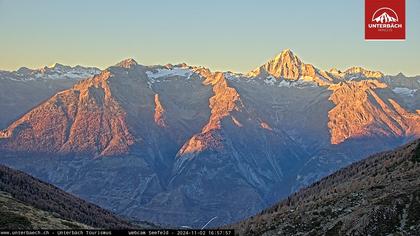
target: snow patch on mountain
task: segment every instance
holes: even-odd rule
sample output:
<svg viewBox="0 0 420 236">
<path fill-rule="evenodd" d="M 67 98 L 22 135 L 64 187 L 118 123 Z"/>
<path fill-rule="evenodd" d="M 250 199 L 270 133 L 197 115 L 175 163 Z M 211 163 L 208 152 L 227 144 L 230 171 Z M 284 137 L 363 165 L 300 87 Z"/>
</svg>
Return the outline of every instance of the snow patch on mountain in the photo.
<svg viewBox="0 0 420 236">
<path fill-rule="evenodd" d="M 275 77 L 271 76 L 267 76 L 263 81 L 266 85 L 270 86 L 274 86 L 290 88 L 300 88 L 313 87 L 317 86 L 317 84 L 311 80 L 306 79 L 308 78 L 300 77 L 298 80 L 294 81 L 284 79 L 280 80 L 277 80 Z"/>
<path fill-rule="evenodd" d="M 187 79 L 191 79 L 190 78 L 193 73 L 189 68 L 185 68 L 173 67 L 175 68 L 154 69 L 156 70 L 148 71 L 146 72 L 147 76 L 152 79 L 163 78 L 172 77 L 176 76 L 187 77 Z"/>
<path fill-rule="evenodd" d="M 242 79 L 247 76 L 241 73 L 234 72 L 228 71 L 229 72 L 224 72 L 224 75 L 226 79 L 231 80 L 235 80 Z"/>
<path fill-rule="evenodd" d="M 400 87 L 397 87 L 392 89 L 393 92 L 403 96 L 408 96 L 412 97 L 416 93 L 417 89 L 412 89 Z"/>
</svg>

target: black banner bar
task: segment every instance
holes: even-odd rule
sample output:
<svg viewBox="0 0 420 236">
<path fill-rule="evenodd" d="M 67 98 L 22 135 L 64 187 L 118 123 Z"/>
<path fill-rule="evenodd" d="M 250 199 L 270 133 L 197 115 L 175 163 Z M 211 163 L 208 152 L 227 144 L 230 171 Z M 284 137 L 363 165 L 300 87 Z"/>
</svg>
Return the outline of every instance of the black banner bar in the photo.
<svg viewBox="0 0 420 236">
<path fill-rule="evenodd" d="M 213 230 L 212 229 L 194 230 L 184 229 L 180 230 L 166 229 L 157 229 L 155 230 L 0 230 L 0 236 L 30 236 L 34 235 L 55 236 L 111 236 L 116 235 L 139 236 L 200 236 L 234 236 L 234 230 L 221 230 L 217 229 Z"/>
</svg>

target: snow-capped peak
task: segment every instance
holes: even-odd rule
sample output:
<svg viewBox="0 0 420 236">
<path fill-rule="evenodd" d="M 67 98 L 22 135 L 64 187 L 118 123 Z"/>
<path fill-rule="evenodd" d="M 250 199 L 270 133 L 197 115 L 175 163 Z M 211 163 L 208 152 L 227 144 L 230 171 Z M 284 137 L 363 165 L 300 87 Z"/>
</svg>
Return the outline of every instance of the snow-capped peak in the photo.
<svg viewBox="0 0 420 236">
<path fill-rule="evenodd" d="M 247 74 L 249 75 L 247 76 L 263 78 L 267 78 L 267 76 L 272 76 L 277 79 L 281 80 L 282 79 L 293 81 L 296 81 L 302 79 L 306 81 L 312 81 L 319 85 L 327 85 L 334 81 L 334 78 L 330 77 L 327 73 L 316 68 L 312 65 L 303 63 L 301 59 L 294 54 L 290 49 L 286 49 L 263 65 Z"/>
<path fill-rule="evenodd" d="M 302 64 L 302 62 L 290 49 L 286 49 L 284 50 L 274 58 L 273 62 L 278 63 L 276 64 L 281 64 L 289 62 L 291 62 L 297 65 L 300 64 Z"/>
<path fill-rule="evenodd" d="M 15 71 L 10 72 L 8 71 L 2 71 L 0 78 L 5 79 L 17 80 L 21 81 L 30 80 L 53 79 L 83 79 L 99 74 L 101 70 L 97 68 L 93 67 L 83 67 L 79 65 L 74 67 L 69 66 L 57 63 L 56 63 L 51 66 L 45 66 L 41 68 L 37 69 L 30 69 L 26 67 L 22 67 Z"/>
<path fill-rule="evenodd" d="M 356 74 L 359 75 L 363 75 L 364 77 L 371 78 L 381 78 L 385 75 L 382 72 L 376 71 L 367 70 L 367 69 L 360 67 L 352 67 L 342 72 L 346 75 L 352 75 Z"/>
<path fill-rule="evenodd" d="M 295 80 L 299 78 L 302 68 L 300 68 L 304 65 L 302 62 L 290 49 L 286 49 L 263 65 L 247 74 L 256 77 L 262 75 L 266 76 L 267 75 L 271 75 L 277 78 L 283 77 L 283 78 Z"/>
</svg>

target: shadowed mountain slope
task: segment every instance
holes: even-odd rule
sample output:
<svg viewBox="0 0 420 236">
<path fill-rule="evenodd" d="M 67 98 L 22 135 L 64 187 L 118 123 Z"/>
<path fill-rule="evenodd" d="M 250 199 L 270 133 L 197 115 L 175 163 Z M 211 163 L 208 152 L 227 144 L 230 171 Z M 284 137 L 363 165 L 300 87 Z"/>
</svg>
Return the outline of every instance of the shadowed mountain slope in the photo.
<svg viewBox="0 0 420 236">
<path fill-rule="evenodd" d="M 387 235 L 391 234 L 404 235 L 417 235 L 420 229 L 420 139 L 392 151 L 380 153 L 342 169 L 331 175 L 292 195 L 285 200 L 259 214 L 237 224 L 233 225 L 239 235 Z"/>
<path fill-rule="evenodd" d="M 39 227 L 48 228 L 48 226 L 35 221 L 43 221 L 38 216 L 44 215 L 57 223 L 56 228 L 66 225 L 71 228 L 74 228 L 68 224 L 73 222 L 75 228 L 80 227 L 111 228 L 130 228 L 134 227 L 130 223 L 95 205 L 80 199 L 57 188 L 34 178 L 22 172 L 11 169 L 0 164 L 0 186 L 2 205 L 0 210 L 5 212 L 0 216 L 2 222 L 6 223 L 8 217 L 16 217 L 16 220 L 9 219 L 9 224 L 10 228 L 21 227 L 12 223 L 18 224 L 21 219 L 23 228 L 35 228 Z M 26 211 L 33 211 L 31 216 L 23 214 Z M 58 218 L 64 219 L 62 223 Z"/>
</svg>

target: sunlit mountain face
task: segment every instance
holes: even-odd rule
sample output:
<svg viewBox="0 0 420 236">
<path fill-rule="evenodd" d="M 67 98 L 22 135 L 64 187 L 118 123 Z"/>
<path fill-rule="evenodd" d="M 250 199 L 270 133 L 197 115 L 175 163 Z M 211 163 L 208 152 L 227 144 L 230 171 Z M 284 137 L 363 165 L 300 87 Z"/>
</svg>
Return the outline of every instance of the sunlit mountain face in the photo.
<svg viewBox="0 0 420 236">
<path fill-rule="evenodd" d="M 121 215 L 164 225 L 198 227 L 215 218 L 208 226 L 218 226 L 242 219 L 258 212 L 297 190 L 342 167 L 370 154 L 394 147 L 420 136 L 420 77 L 391 76 L 357 67 L 342 71 L 336 70 L 324 71 L 305 63 L 290 50 L 285 50 L 267 63 L 246 74 L 227 72 L 213 72 L 206 68 L 186 65 L 144 66 L 131 59 L 127 59 L 88 78 L 76 80 L 71 87 L 57 93 L 45 101 L 39 99 L 33 109 L 9 122 L 0 133 L 1 162 L 20 169 Z M 0 83 L 12 80 L 1 75 Z"/>
<path fill-rule="evenodd" d="M 101 72 L 98 68 L 77 66 L 71 67 L 57 63 L 52 66 L 47 66 L 37 69 L 31 69 L 24 67 L 22 67 L 16 71 L 4 71 L 0 70 L 0 111 L 6 111 L 2 113 L 0 117 L 0 129 L 4 129 L 12 122 L 59 91 L 71 88 L 76 83 L 81 80 L 95 75 Z"/>
</svg>

